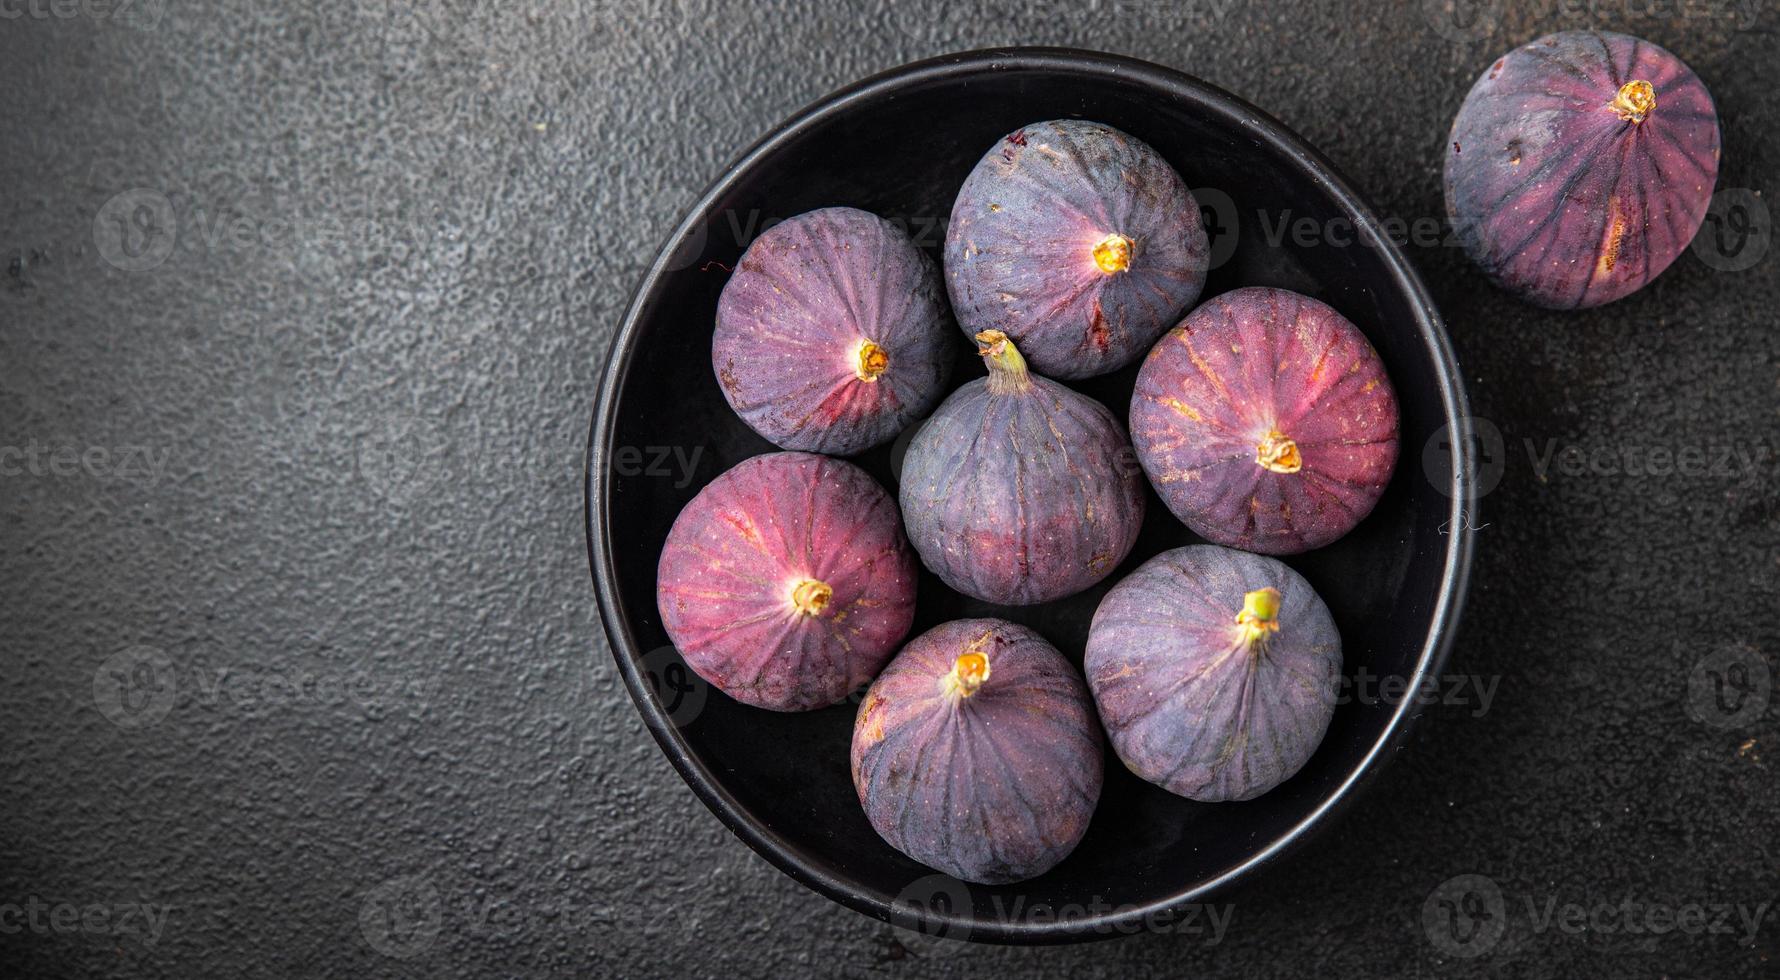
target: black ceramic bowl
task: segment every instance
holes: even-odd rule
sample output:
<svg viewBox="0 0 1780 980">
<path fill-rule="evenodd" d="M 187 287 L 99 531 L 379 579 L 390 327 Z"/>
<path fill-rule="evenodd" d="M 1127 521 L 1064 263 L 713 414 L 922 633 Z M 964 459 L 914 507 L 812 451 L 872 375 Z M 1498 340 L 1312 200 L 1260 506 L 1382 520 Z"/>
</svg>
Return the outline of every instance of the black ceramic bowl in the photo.
<svg viewBox="0 0 1780 980">
<path fill-rule="evenodd" d="M 1251 802 L 1199 805 L 1140 781 L 1109 756 L 1104 794 L 1082 845 L 1053 871 L 1014 886 L 963 886 L 907 859 L 882 842 L 863 815 L 849 776 L 848 752 L 856 702 L 798 715 L 740 706 L 691 675 L 664 634 L 655 599 L 658 552 L 679 510 L 703 485 L 742 459 L 774 449 L 729 411 L 711 369 L 712 318 L 729 269 L 765 224 L 820 207 L 847 204 L 902 222 L 937 261 L 955 192 L 980 155 L 1001 136 L 1033 121 L 1070 116 L 1111 124 L 1153 145 L 1199 193 L 1215 245 L 1205 298 L 1243 285 L 1278 285 L 1322 298 L 1362 328 L 1379 351 L 1400 394 L 1402 451 L 1395 479 L 1369 519 L 1333 546 L 1288 560 L 1320 590 L 1342 630 L 1348 677 L 1398 677 L 1410 690 L 1440 669 L 1462 598 L 1470 554 L 1460 477 L 1469 463 L 1465 397 L 1447 340 L 1425 288 L 1399 250 L 1375 236 L 1365 205 L 1323 158 L 1266 114 L 1209 85 L 1162 67 L 1106 55 L 1052 48 L 976 52 L 919 63 L 863 81 L 798 114 L 745 153 L 691 209 L 648 272 L 617 334 L 591 433 L 586 515 L 594 580 L 616 663 L 652 734 L 692 788 L 743 840 L 795 878 L 857 910 L 907 926 L 975 940 L 1034 942 L 1117 935 L 1201 901 L 1273 861 L 1331 814 L 1402 740 L 1416 709 L 1413 698 L 1365 699 L 1377 683 L 1355 684 L 1310 763 L 1289 782 Z M 1140 541 L 1124 565 L 1095 589 L 1062 601 L 1028 608 L 997 607 L 956 595 L 924 572 L 914 632 L 963 616 L 997 615 L 1030 625 L 1079 662 L 1093 610 L 1110 585 L 1150 556 L 1196 539 L 1153 497 Z M 1136 367 L 1074 385 L 1125 418 Z M 894 494 L 898 444 L 857 458 Z M 1281 219 L 1314 222 L 1315 235 L 1279 237 Z M 979 358 L 961 355 L 957 382 L 984 371 Z"/>
</svg>

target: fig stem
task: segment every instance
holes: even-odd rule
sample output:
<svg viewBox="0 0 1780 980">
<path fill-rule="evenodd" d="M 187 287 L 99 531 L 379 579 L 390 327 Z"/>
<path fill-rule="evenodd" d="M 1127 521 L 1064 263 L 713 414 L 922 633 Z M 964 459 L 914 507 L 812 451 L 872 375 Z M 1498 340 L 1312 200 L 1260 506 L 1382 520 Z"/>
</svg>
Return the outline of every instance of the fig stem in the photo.
<svg viewBox="0 0 1780 980">
<path fill-rule="evenodd" d="M 1276 430 L 1271 430 L 1258 445 L 1256 459 L 1257 464 L 1273 472 L 1284 474 L 1298 473 L 1302 466 L 1301 454 L 1295 441 Z"/>
<path fill-rule="evenodd" d="M 1001 331 L 992 329 L 977 333 L 974 338 L 980 346 L 979 351 L 989 369 L 989 388 L 992 393 L 1005 393 L 1023 391 L 1030 387 L 1030 379 L 1026 362 L 1011 339 Z"/>
<path fill-rule="evenodd" d="M 990 675 L 990 665 L 987 657 L 979 651 L 969 650 L 958 657 L 951 672 L 944 678 L 942 687 L 950 694 L 954 694 L 960 698 L 967 698 L 977 692 Z"/>
<path fill-rule="evenodd" d="M 1251 644 L 1279 630 L 1278 618 L 1281 596 L 1279 590 L 1273 587 L 1264 588 L 1247 592 L 1244 597 L 1244 607 L 1236 618 L 1237 624 L 1241 627 L 1245 644 Z"/>
<path fill-rule="evenodd" d="M 1627 82 L 1620 87 L 1610 106 L 1618 115 L 1621 120 L 1629 121 L 1635 124 L 1641 123 L 1656 107 L 1655 89 L 1647 80 L 1636 79 Z"/>
<path fill-rule="evenodd" d="M 1103 272 L 1110 275 L 1126 271 L 1131 263 L 1136 242 L 1132 239 L 1116 232 L 1108 235 L 1093 247 L 1092 254 L 1097 267 Z"/>
<path fill-rule="evenodd" d="M 866 382 L 873 382 L 888 369 L 889 362 L 889 352 L 871 340 L 865 340 L 858 349 L 855 373 L 859 379 Z"/>
<path fill-rule="evenodd" d="M 832 598 L 832 588 L 824 582 L 811 579 L 807 579 L 798 582 L 793 588 L 791 594 L 791 602 L 796 611 L 804 615 L 815 616 L 822 612 Z"/>
</svg>

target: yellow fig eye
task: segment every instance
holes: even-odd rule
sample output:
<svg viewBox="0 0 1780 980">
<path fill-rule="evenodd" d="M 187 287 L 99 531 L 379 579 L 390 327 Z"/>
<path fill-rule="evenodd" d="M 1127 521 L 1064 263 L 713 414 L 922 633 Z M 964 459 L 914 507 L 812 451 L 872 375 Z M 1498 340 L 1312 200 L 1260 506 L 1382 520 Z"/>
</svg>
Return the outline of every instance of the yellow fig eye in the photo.
<svg viewBox="0 0 1780 980">
<path fill-rule="evenodd" d="M 1256 463 L 1269 471 L 1282 474 L 1296 474 L 1302 467 L 1302 458 L 1296 442 L 1278 431 L 1273 429 L 1257 447 Z"/>
<path fill-rule="evenodd" d="M 869 340 L 862 343 L 857 350 L 855 371 L 856 375 L 861 381 L 873 382 L 888 369 L 890 359 L 889 352 L 877 344 Z"/>
<path fill-rule="evenodd" d="M 1095 263 L 1103 273 L 1114 274 L 1127 270 L 1131 264 L 1135 243 L 1132 239 L 1117 233 L 1113 233 L 1108 235 L 1093 247 L 1092 253 Z"/>
<path fill-rule="evenodd" d="M 1618 91 L 1611 105 L 1622 120 L 1640 124 L 1656 107 L 1655 89 L 1650 82 L 1642 80 L 1627 81 Z"/>
<path fill-rule="evenodd" d="M 960 656 L 954 666 L 958 689 L 962 695 L 968 696 L 978 690 L 987 679 L 990 672 L 990 666 L 987 657 L 977 652 L 969 652 Z"/>
<path fill-rule="evenodd" d="M 813 579 L 798 582 L 792 589 L 791 602 L 794 608 L 803 615 L 814 616 L 820 614 L 826 607 L 832 597 L 832 588 L 825 583 Z"/>
</svg>

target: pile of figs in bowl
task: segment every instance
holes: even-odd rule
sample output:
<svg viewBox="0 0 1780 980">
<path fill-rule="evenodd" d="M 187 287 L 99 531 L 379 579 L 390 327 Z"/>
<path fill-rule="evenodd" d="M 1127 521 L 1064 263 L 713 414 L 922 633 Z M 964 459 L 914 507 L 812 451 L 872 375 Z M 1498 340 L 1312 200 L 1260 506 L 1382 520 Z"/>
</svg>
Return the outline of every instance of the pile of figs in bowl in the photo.
<svg viewBox="0 0 1780 980">
<path fill-rule="evenodd" d="M 1197 79 L 1142 62 L 1078 51 L 1012 48 L 927 61 L 863 81 L 803 111 L 742 155 L 674 230 L 634 298 L 616 338 L 590 440 L 587 515 L 593 573 L 616 664 L 650 731 L 691 788 L 745 841 L 793 877 L 860 911 L 925 932 L 978 941 L 1043 942 L 1122 935 L 1224 893 L 1322 826 L 1399 746 L 1445 656 L 1469 571 L 1471 446 L 1462 381 L 1426 288 L 1350 187 L 1310 146 L 1256 109 Z M 1284 213 L 1356 232 L 1307 243 L 1267 235 L 1261 224 Z"/>
</svg>

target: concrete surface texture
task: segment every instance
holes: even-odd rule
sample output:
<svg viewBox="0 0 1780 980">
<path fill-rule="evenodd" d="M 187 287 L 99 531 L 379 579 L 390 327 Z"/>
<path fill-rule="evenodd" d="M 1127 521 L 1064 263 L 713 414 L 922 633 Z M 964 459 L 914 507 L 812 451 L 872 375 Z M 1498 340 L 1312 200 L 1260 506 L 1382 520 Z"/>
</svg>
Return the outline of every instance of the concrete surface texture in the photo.
<svg viewBox="0 0 1780 980">
<path fill-rule="evenodd" d="M 0 651 L 0 972 L 10 976 L 1001 976 L 1774 976 L 1780 705 L 1769 705 L 1780 642 L 1780 264 L 1764 221 L 1779 177 L 1778 12 L 1750 2 L 1319 4 L 1226 0 L 631 2 L 488 4 L 17 0 L 0 8 L 0 446 Z M 1669 47 L 1705 78 L 1725 126 L 1720 184 L 1743 215 L 1631 300 L 1584 313 L 1543 313 L 1493 291 L 1439 232 L 1409 249 L 1445 312 L 1478 413 L 1501 434 L 1499 484 L 1486 498 L 1468 616 L 1448 669 L 1470 685 L 1432 705 L 1400 757 L 1338 826 L 1224 906 L 1224 925 L 1047 951 L 927 943 L 821 899 L 753 855 L 693 798 L 646 734 L 610 664 L 585 568 L 580 473 L 589 408 L 621 308 L 669 224 L 736 153 L 800 106 L 865 75 L 939 53 L 1015 42 L 1080 46 L 1146 58 L 1208 79 L 1267 109 L 1323 150 L 1386 215 L 1439 223 L 1441 141 L 1471 81 L 1503 50 L 1554 29 L 1618 28 Z"/>
</svg>

